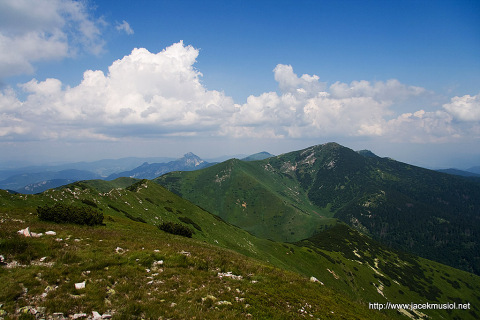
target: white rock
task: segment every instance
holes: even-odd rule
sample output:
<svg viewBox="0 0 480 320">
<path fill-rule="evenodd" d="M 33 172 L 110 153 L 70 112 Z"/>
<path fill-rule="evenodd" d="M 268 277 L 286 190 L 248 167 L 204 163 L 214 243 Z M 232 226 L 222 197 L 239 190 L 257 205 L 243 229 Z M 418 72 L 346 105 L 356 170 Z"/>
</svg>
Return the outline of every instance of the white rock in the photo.
<svg viewBox="0 0 480 320">
<path fill-rule="evenodd" d="M 19 230 L 18 232 L 17 230 L 17 233 L 26 237 L 30 237 L 32 236 L 30 232 L 29 227 L 27 227 L 27 228 Z"/>
<path fill-rule="evenodd" d="M 83 318 L 87 317 L 87 314 L 85 313 L 78 313 L 80 314 L 75 314 L 73 315 L 73 319 L 76 319 Z"/>
<path fill-rule="evenodd" d="M 56 232 L 52 231 L 48 231 L 44 233 L 47 235 L 56 235 Z"/>
<path fill-rule="evenodd" d="M 315 283 L 316 282 L 321 283 L 319 284 L 324 285 L 323 282 L 319 281 L 318 279 L 312 276 L 311 278 L 310 276 L 310 281 Z"/>
<path fill-rule="evenodd" d="M 98 312 L 94 311 L 92 311 L 93 320 L 94 319 L 102 319 L 102 317 Z"/>
<path fill-rule="evenodd" d="M 230 270 L 229 272 L 223 273 L 219 273 L 216 275 L 220 278 L 226 277 L 236 280 L 241 280 L 244 278 L 240 275 L 234 275 Z"/>
<path fill-rule="evenodd" d="M 84 281 L 80 283 L 75 283 L 75 287 L 77 290 L 80 289 L 84 289 L 86 284 L 86 281 Z"/>
</svg>

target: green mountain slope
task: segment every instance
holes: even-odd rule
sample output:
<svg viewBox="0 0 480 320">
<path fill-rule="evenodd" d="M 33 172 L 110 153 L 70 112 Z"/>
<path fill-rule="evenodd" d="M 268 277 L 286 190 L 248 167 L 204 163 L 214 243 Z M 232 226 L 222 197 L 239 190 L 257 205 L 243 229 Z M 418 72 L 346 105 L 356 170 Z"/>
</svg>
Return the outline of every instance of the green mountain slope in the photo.
<svg viewBox="0 0 480 320">
<path fill-rule="evenodd" d="M 236 159 L 232 159 L 211 167 L 193 172 L 174 172 L 155 179 L 154 181 L 165 186 L 172 191 L 215 214 L 227 221 L 260 237 L 272 239 L 278 241 L 296 241 L 306 238 L 332 224 L 336 221 L 327 217 L 332 214 L 313 205 L 309 200 L 306 193 L 299 186 L 297 182 L 286 175 L 276 172 L 271 166 L 265 165 L 263 161 L 245 162 Z"/>
<path fill-rule="evenodd" d="M 368 234 L 385 244 L 472 272 L 480 274 L 480 248 L 477 240 L 480 235 L 480 185 L 461 178 L 417 167 L 392 160 L 359 153 L 334 143 L 328 143 L 258 161 L 247 163 L 236 160 L 231 160 L 194 173 L 186 172 L 174 172 L 155 179 L 156 182 L 179 194 L 231 223 L 246 229 L 258 236 L 285 241 L 298 241 L 311 236 L 333 222 L 324 217 L 335 217 Z"/>
<path fill-rule="evenodd" d="M 23 319 L 77 317 L 83 314 L 92 316 L 94 311 L 118 319 L 154 319 L 163 318 L 186 319 L 237 319 L 241 318 L 294 319 L 304 316 L 317 318 L 346 319 L 388 319 L 385 315 L 368 309 L 365 305 L 355 302 L 333 290 L 312 282 L 297 274 L 272 267 L 229 250 L 219 248 L 197 240 L 188 239 L 163 233 L 153 226 L 118 217 L 108 217 L 104 227 L 83 227 L 42 222 L 27 213 L 19 212 L 6 212 L 2 210 L 0 216 L 2 221 L 0 248 L 8 263 L 0 268 L 0 313 L 2 317 Z M 39 238 L 25 238 L 16 234 L 17 228 L 28 226 L 35 231 L 55 230 L 56 236 L 43 236 Z M 85 283 L 85 287 L 78 289 L 74 286 L 79 283 Z M 5 254 L 5 248 L 11 249 Z"/>
<path fill-rule="evenodd" d="M 0 234 L 0 252 L 9 264 L 15 266 L 14 259 L 24 267 L 0 268 L 0 300 L 4 302 L 3 309 L 11 315 L 19 308 L 30 305 L 46 307 L 46 313 L 61 312 L 68 314 L 96 311 L 126 317 L 132 314 L 138 317 L 190 318 L 194 315 L 203 318 L 236 318 L 250 315 L 254 318 L 295 319 L 312 314 L 313 318 L 366 319 L 387 317 L 405 319 L 404 313 L 413 318 L 424 313 L 434 318 L 477 319 L 479 314 L 480 277 L 438 263 L 391 251 L 341 223 L 296 244 L 281 243 L 259 238 L 222 220 L 150 181 L 140 180 L 125 188 L 102 185 L 103 192 L 97 189 L 99 181 L 83 181 L 38 195 L 14 195 L 0 190 L 0 211 L 2 227 Z M 106 214 L 105 226 L 93 227 L 54 224 L 37 220 L 34 213 L 37 206 L 58 203 L 92 207 Z M 384 310 L 380 313 L 368 309 L 369 303 L 401 303 L 471 303 L 471 310 Z M 192 239 L 171 235 L 153 226 L 163 222 L 179 223 L 194 230 Z M 26 227 L 34 232 L 57 231 L 57 236 L 24 239 L 15 232 Z M 73 284 L 87 280 L 86 291 L 76 290 Z M 164 260 L 161 270 L 154 271 L 154 261 Z M 243 277 L 234 279 L 228 272 Z M 321 282 L 309 282 L 312 276 Z"/>
</svg>

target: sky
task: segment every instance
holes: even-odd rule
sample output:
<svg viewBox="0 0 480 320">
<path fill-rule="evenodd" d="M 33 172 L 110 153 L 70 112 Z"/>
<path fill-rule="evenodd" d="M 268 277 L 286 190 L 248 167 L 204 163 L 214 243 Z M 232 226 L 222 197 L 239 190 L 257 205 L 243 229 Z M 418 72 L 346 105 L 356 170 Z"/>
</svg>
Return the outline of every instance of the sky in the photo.
<svg viewBox="0 0 480 320">
<path fill-rule="evenodd" d="M 205 159 L 232 154 L 250 154 L 262 151 L 279 154 L 333 141 L 355 150 L 369 149 L 378 155 L 429 168 L 480 166 L 480 1 L 280 1 L 198 1 L 0 0 L 0 164 L 14 164 L 84 161 L 133 156 L 142 157 L 179 157 L 190 151 Z"/>
</svg>

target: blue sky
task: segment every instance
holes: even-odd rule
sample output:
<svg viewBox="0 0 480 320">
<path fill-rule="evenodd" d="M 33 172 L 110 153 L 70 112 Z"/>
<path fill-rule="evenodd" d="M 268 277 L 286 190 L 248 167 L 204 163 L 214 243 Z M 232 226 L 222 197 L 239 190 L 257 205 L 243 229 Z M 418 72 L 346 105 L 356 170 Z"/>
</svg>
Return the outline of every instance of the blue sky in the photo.
<svg viewBox="0 0 480 320">
<path fill-rule="evenodd" d="M 480 165 L 480 97 L 480 2 L 473 1 L 92 1 L 77 2 L 72 0 L 32 1 L 0 0 L 0 162 L 23 160 L 44 162 L 55 161 L 90 160 L 131 156 L 178 156 L 191 151 L 205 158 L 227 154 L 252 153 L 264 150 L 277 154 L 329 141 L 336 141 L 354 149 L 368 148 L 380 155 L 423 166 L 436 167 Z"/>
</svg>

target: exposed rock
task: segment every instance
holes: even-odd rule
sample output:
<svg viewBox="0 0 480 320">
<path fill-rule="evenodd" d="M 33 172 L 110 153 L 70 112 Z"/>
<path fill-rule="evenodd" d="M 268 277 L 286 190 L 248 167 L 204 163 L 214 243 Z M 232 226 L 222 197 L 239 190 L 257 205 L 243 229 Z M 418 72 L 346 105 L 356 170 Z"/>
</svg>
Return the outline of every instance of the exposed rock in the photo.
<svg viewBox="0 0 480 320">
<path fill-rule="evenodd" d="M 230 272 L 223 273 L 219 273 L 216 275 L 220 278 L 226 277 L 231 278 L 235 280 L 241 280 L 244 278 L 240 275 L 234 275 L 232 272 L 228 271 Z"/>
<path fill-rule="evenodd" d="M 17 233 L 26 237 L 30 237 L 32 236 L 30 232 L 29 227 L 27 227 L 27 228 L 19 230 L 18 232 L 17 230 Z"/>
<path fill-rule="evenodd" d="M 320 281 L 316 278 L 312 276 L 311 278 L 310 276 L 310 281 L 315 283 L 316 282 L 321 283 L 319 284 L 324 285 L 324 283 Z"/>
<path fill-rule="evenodd" d="M 153 266 L 162 265 L 163 265 L 164 261 L 163 263 L 163 260 L 158 260 L 160 261 L 155 261 L 153 262 Z"/>
<path fill-rule="evenodd" d="M 31 308 L 34 308 L 31 306 L 25 306 L 23 307 L 22 307 L 16 310 L 16 313 L 19 314 L 28 314 Z"/>
<path fill-rule="evenodd" d="M 85 313 L 77 313 L 79 314 L 74 314 L 72 318 L 75 319 L 86 318 L 87 316 L 87 314 Z"/>
<path fill-rule="evenodd" d="M 102 319 L 102 316 L 96 311 L 92 311 L 92 315 L 94 320 L 101 319 Z"/>
<path fill-rule="evenodd" d="M 52 231 L 48 231 L 44 233 L 47 235 L 56 235 L 56 232 Z"/>
<path fill-rule="evenodd" d="M 80 283 L 75 283 L 75 287 L 77 290 L 80 289 L 84 289 L 86 284 L 86 281 L 84 281 Z"/>
<path fill-rule="evenodd" d="M 207 300 L 216 301 L 217 299 L 215 296 L 211 295 L 207 295 L 206 297 L 202 297 L 202 302 L 206 301 Z"/>
<path fill-rule="evenodd" d="M 42 236 L 44 234 L 42 233 L 35 233 L 30 231 L 28 226 L 27 228 L 17 231 L 17 233 L 26 237 L 35 237 L 37 238 Z"/>
</svg>

